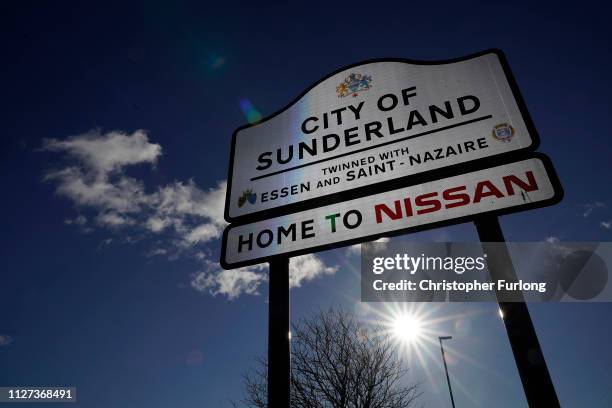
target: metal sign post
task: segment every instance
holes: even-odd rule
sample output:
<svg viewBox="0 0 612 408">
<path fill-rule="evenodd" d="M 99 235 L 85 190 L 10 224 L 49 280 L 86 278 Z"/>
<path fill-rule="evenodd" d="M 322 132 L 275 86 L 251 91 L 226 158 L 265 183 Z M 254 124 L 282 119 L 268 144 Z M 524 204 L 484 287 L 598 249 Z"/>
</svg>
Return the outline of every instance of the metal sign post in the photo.
<svg viewBox="0 0 612 408">
<path fill-rule="evenodd" d="M 504 293 L 497 292 L 498 302 L 525 394 L 530 407 L 560 407 L 559 402 L 527 307 L 525 302 L 504 302 Z M 493 245 L 489 243 L 506 243 L 497 216 L 482 216 L 475 219 L 474 223 L 484 250 L 489 255 L 487 261 L 492 281 L 503 279 L 510 281 L 518 280 L 506 245 Z"/>
<path fill-rule="evenodd" d="M 286 408 L 290 406 L 290 325 L 289 273 L 289 257 L 281 256 L 270 259 L 269 265 L 269 295 L 268 344 L 268 408 Z"/>
</svg>

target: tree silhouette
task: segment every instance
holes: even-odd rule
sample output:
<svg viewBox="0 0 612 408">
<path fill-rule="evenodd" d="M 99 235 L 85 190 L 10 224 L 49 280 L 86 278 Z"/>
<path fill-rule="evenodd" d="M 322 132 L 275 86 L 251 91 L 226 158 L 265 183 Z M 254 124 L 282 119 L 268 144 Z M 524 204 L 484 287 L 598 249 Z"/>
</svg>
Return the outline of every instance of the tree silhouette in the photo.
<svg viewBox="0 0 612 408">
<path fill-rule="evenodd" d="M 402 366 L 396 345 L 380 327 L 368 327 L 357 320 L 351 313 L 331 309 L 318 313 L 311 317 L 302 319 L 292 326 L 291 408 L 404 408 L 413 407 L 420 395 L 418 384 L 406 382 L 406 369 Z M 255 408 L 267 408 L 266 360 L 260 359 L 257 366 L 244 376 L 245 392 L 244 405 Z"/>
</svg>

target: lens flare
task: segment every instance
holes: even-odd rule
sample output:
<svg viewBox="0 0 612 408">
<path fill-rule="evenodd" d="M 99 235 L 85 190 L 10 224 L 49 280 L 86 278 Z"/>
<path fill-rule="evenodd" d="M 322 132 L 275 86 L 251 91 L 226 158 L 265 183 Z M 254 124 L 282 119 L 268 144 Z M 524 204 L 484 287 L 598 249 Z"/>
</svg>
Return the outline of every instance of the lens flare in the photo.
<svg viewBox="0 0 612 408">
<path fill-rule="evenodd" d="M 258 122 L 263 118 L 260 112 L 256 110 L 252 103 L 246 98 L 240 98 L 240 107 L 245 116 L 246 116 L 247 120 L 250 124 L 254 124 Z"/>
<path fill-rule="evenodd" d="M 225 65 L 226 61 L 225 57 L 215 54 L 214 54 L 209 57 L 207 65 L 208 65 L 209 69 L 214 70 L 218 70 L 222 68 Z"/>
</svg>

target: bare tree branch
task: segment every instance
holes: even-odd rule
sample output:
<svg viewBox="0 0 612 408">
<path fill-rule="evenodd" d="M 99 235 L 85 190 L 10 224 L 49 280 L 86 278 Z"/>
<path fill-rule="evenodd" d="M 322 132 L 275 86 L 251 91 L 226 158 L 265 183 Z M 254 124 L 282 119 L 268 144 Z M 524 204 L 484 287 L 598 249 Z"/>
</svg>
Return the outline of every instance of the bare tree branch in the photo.
<svg viewBox="0 0 612 408">
<path fill-rule="evenodd" d="M 292 326 L 292 349 L 291 408 L 413 408 L 421 394 L 417 383 L 405 384 L 407 370 L 403 365 L 396 346 L 380 327 L 368 327 L 357 320 L 353 314 L 331 309 L 299 321 Z M 259 359 L 257 367 L 244 376 L 245 397 L 242 402 L 244 406 L 256 408 L 265 408 L 267 404 L 267 362 Z"/>
</svg>

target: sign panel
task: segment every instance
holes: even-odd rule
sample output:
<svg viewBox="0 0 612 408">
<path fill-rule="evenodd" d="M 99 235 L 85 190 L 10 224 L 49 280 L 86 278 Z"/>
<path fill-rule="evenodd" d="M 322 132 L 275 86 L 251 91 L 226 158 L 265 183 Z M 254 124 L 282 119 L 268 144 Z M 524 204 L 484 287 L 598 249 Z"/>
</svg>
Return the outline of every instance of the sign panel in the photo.
<svg viewBox="0 0 612 408">
<path fill-rule="evenodd" d="M 539 140 L 502 53 L 496 49 L 458 60 L 426 63 L 406 60 L 375 60 L 351 66 L 333 73 L 312 87 L 285 109 L 255 125 L 239 128 L 233 135 L 225 213 L 227 221 L 260 219 L 388 190 L 409 184 L 415 175 L 430 173 L 443 168 L 451 171 L 464 170 L 468 162 L 476 168 L 492 164 L 487 158 L 502 155 L 518 157 L 517 152 L 536 149 Z"/>
<path fill-rule="evenodd" d="M 241 225 L 229 225 L 224 232 L 221 263 L 224 268 L 233 268 L 268 261 L 270 257 L 283 254 L 293 256 L 373 240 L 379 237 L 394 235 L 472 220 L 475 215 L 485 213 L 504 214 L 554 204 L 561 200 L 563 192 L 550 162 L 545 155 L 535 154 L 527 159 L 394 190 L 270 219 Z"/>
</svg>

